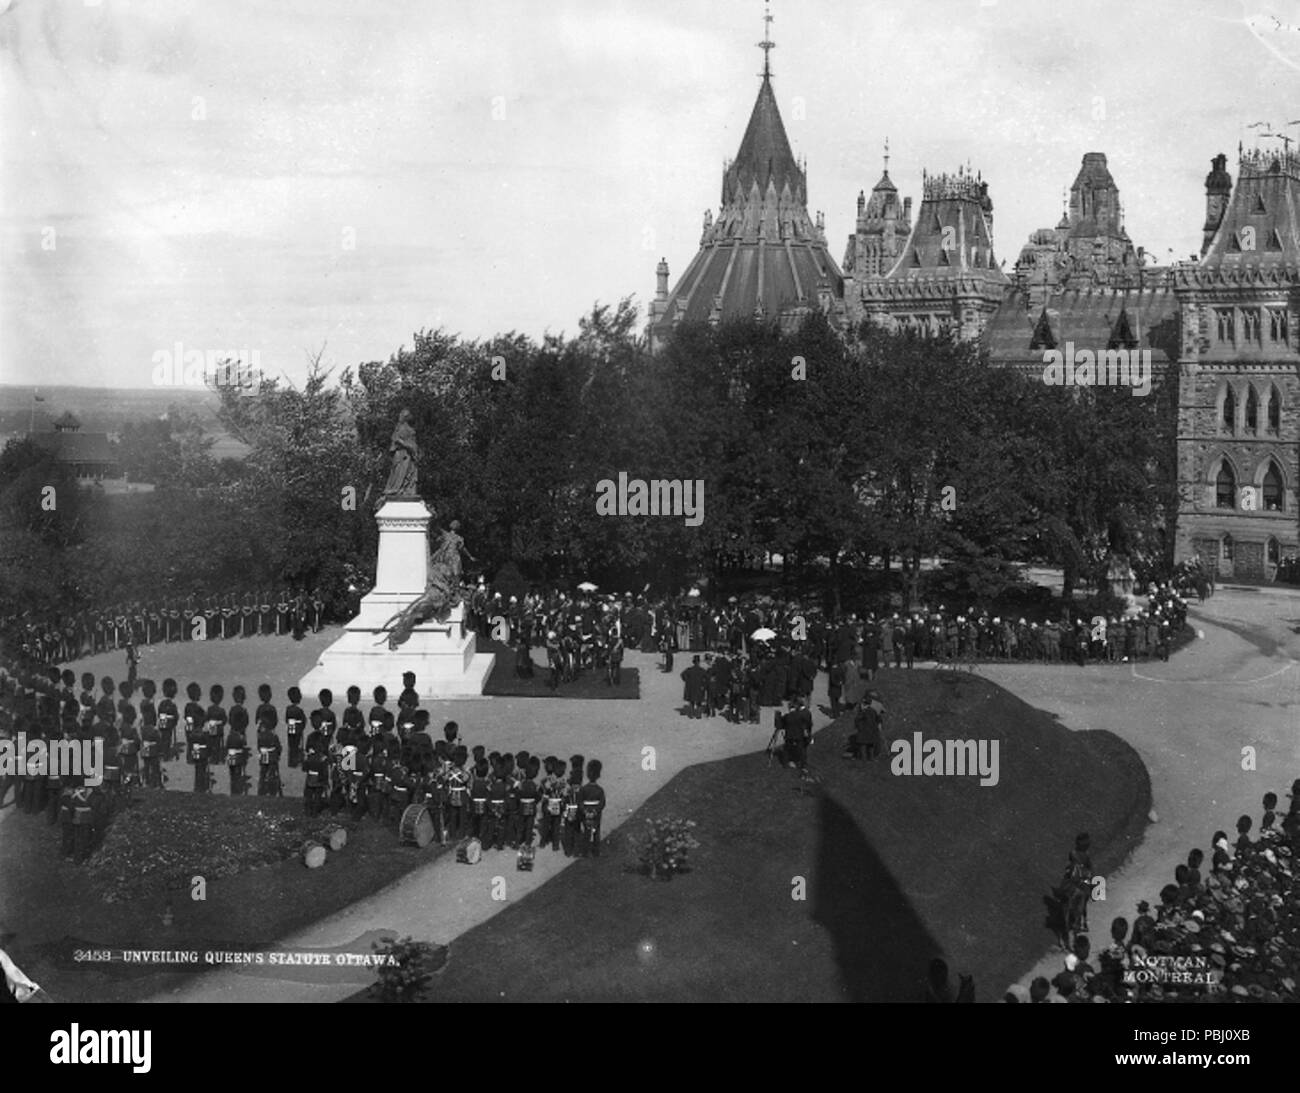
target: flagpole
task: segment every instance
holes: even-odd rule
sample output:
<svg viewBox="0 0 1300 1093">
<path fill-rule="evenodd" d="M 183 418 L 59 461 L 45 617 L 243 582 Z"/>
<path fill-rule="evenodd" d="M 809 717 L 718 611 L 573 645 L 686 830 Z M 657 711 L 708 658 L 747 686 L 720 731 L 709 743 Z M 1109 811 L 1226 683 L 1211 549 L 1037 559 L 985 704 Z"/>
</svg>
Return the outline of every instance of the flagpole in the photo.
<svg viewBox="0 0 1300 1093">
<path fill-rule="evenodd" d="M 34 428 L 34 407 L 37 400 L 37 396 L 38 388 L 34 388 L 33 395 L 33 399 L 29 409 L 29 435 L 31 434 Z"/>
</svg>

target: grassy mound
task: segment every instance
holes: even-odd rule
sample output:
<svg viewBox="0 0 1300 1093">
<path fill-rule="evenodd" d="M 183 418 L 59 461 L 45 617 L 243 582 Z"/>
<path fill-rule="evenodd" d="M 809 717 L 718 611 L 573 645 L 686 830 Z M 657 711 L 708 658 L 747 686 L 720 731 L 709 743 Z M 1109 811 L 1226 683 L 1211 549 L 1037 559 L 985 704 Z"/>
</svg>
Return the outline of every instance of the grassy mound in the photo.
<svg viewBox="0 0 1300 1093">
<path fill-rule="evenodd" d="M 1151 801 L 1148 775 L 1135 751 L 1109 732 L 1074 732 L 977 675 L 917 671 L 890 674 L 878 687 L 890 712 L 889 734 L 896 738 L 982 739 L 999 741 L 999 784 L 983 788 L 974 777 L 895 776 L 886 762 L 856 763 L 840 757 L 850 727 L 841 720 L 818 734 L 810 755 L 812 783 L 756 754 L 694 767 L 679 774 L 614 834 L 602 858 L 579 862 L 541 889 L 451 944 L 450 960 L 426 993 L 431 1000 L 919 1001 L 929 959 L 942 954 L 956 972 L 974 972 L 979 1000 L 994 999 L 1052 943 L 1042 898 L 1060 876 L 1077 831 L 1091 832 L 1095 867 L 1102 876 L 1122 863 L 1142 835 Z M 667 883 L 635 874 L 631 843 L 650 817 L 694 819 L 701 847 L 691 855 L 691 871 Z M 1102 907 L 1094 910 L 1094 928 L 1110 920 Z"/>
<path fill-rule="evenodd" d="M 234 876 L 247 870 L 296 856 L 308 839 L 324 842 L 330 830 L 339 826 L 355 830 L 356 822 L 345 815 L 308 817 L 300 801 L 279 798 L 142 791 L 114 819 L 102 843 L 88 863 L 88 878 L 95 895 L 109 903 L 154 896 L 187 886 L 191 876 L 200 875 L 209 881 Z"/>
</svg>

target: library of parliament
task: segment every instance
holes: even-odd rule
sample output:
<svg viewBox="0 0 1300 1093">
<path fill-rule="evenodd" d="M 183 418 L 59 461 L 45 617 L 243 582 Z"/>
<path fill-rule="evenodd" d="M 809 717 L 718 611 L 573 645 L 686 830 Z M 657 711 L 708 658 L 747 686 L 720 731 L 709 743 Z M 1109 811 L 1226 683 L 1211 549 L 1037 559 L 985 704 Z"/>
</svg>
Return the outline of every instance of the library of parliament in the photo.
<svg viewBox="0 0 1300 1093">
<path fill-rule="evenodd" d="M 992 363 L 1042 376 L 1044 353 L 1070 343 L 1099 352 L 1108 349 L 1150 350 L 1156 385 L 1177 384 L 1177 464 L 1180 495 L 1175 560 L 1200 556 L 1226 578 L 1269 580 L 1281 559 L 1300 552 L 1300 151 L 1238 149 L 1234 178 L 1226 154 L 1209 154 L 1200 259 L 1156 268 L 1127 235 L 1117 187 L 1102 152 L 1085 153 L 1060 222 L 1032 233 L 1009 270 L 994 256 L 994 205 L 987 182 L 969 170 L 923 176 L 919 208 L 900 194 L 886 167 L 875 187 L 857 197 L 856 222 L 840 265 L 831 257 L 821 214 L 809 216 L 805 174 L 791 150 L 765 63 L 758 95 L 738 151 L 724 166 L 720 210 L 706 212 L 698 251 L 671 289 L 668 264 L 661 259 L 649 320 L 649 342 L 656 348 L 677 323 L 755 317 L 793 330 L 815 309 L 846 331 L 868 320 L 899 330 L 946 331 L 982 342 Z"/>
</svg>

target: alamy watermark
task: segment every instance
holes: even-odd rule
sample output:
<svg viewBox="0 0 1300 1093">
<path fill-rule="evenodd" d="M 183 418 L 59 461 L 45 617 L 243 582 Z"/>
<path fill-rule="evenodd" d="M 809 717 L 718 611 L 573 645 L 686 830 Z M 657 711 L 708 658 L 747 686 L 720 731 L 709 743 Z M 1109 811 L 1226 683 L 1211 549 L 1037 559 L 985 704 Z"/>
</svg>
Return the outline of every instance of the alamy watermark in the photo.
<svg viewBox="0 0 1300 1093">
<path fill-rule="evenodd" d="M 981 787 L 997 786 L 1000 778 L 999 767 L 1000 740 L 957 740 L 925 739 L 920 731 L 913 733 L 910 741 L 904 738 L 895 739 L 890 746 L 892 757 L 890 767 L 891 773 L 897 776 L 979 776 Z"/>
<path fill-rule="evenodd" d="M 101 736 L 90 740 L 67 740 L 47 741 L 41 738 L 28 739 L 26 732 L 18 732 L 14 738 L 0 739 L 0 776 L 11 778 L 32 775 L 47 777 L 79 776 L 85 779 L 85 785 L 96 788 L 103 780 L 105 741 Z"/>
<path fill-rule="evenodd" d="M 1052 349 L 1044 351 L 1043 383 L 1050 386 L 1128 386 L 1134 396 L 1147 396 L 1151 390 L 1152 363 L 1150 349 L 1107 349 L 1097 353 L 1088 349 L 1076 350 L 1073 342 L 1067 341 L 1064 350 Z"/>
<path fill-rule="evenodd" d="M 687 526 L 696 527 L 703 523 L 704 515 L 704 479 L 690 480 L 630 479 L 625 472 L 619 472 L 618 480 L 604 479 L 597 483 L 596 512 L 602 516 L 682 516 Z"/>
<path fill-rule="evenodd" d="M 238 349 L 185 349 L 179 340 L 171 349 L 160 349 L 152 354 L 152 381 L 155 386 L 184 386 L 229 388 L 237 390 L 242 394 L 255 394 L 261 390 L 263 376 L 260 361 L 260 350 Z"/>
</svg>

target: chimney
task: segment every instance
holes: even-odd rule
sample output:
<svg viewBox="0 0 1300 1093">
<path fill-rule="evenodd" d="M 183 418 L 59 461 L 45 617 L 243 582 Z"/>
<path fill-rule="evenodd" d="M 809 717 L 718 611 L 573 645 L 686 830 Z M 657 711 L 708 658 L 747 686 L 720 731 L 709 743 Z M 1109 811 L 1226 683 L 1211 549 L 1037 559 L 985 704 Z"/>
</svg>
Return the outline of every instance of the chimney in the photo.
<svg viewBox="0 0 1300 1093">
<path fill-rule="evenodd" d="M 1221 153 L 1212 159 L 1212 169 L 1206 178 L 1206 218 L 1203 231 L 1202 257 L 1207 252 L 1215 237 L 1225 215 L 1232 188 L 1232 179 L 1226 168 L 1226 155 Z"/>
<path fill-rule="evenodd" d="M 912 197 L 905 197 L 903 200 L 903 216 L 902 218 L 904 227 L 910 228 L 911 220 Z"/>
<path fill-rule="evenodd" d="M 656 269 L 657 280 L 656 301 L 666 302 L 668 295 L 668 290 L 669 268 L 666 262 L 666 259 L 661 257 Z"/>
</svg>

